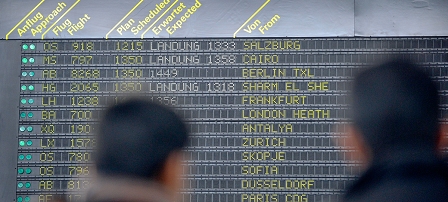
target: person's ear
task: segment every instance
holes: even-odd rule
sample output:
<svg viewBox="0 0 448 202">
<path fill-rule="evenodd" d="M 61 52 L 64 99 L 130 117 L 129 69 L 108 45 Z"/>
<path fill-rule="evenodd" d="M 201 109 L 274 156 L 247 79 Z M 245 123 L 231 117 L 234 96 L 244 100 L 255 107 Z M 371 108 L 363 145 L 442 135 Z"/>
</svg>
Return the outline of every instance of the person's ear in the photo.
<svg viewBox="0 0 448 202">
<path fill-rule="evenodd" d="M 182 163 L 183 161 L 183 156 L 184 156 L 182 151 L 175 151 L 170 153 L 164 164 L 159 176 L 157 178 L 159 182 L 165 186 L 168 190 L 172 192 L 173 196 L 175 196 L 178 191 L 182 188 L 182 184 L 183 182 L 181 179 L 181 175 L 182 175 L 184 171 L 184 167 Z"/>
<path fill-rule="evenodd" d="M 437 146 L 439 153 L 442 153 L 443 149 L 447 147 L 448 147 L 448 124 L 440 124 L 439 127 L 440 127 L 437 140 Z"/>
<path fill-rule="evenodd" d="M 366 143 L 365 142 L 362 134 L 360 130 L 359 130 L 352 124 L 345 126 L 345 144 L 346 150 L 347 148 L 349 152 L 347 156 L 348 160 L 359 161 L 365 163 L 364 165 L 367 165 L 371 160 L 371 154 L 370 149 Z"/>
</svg>

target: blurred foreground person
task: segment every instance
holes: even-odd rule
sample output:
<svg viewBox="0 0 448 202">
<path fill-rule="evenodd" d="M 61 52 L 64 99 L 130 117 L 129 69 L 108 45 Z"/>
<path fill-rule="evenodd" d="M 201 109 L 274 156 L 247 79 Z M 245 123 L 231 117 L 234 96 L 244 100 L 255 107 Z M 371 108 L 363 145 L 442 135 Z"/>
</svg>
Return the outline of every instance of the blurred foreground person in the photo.
<svg viewBox="0 0 448 202">
<path fill-rule="evenodd" d="M 131 99 L 108 109 L 104 112 L 102 121 L 100 122 L 97 140 L 96 167 L 98 176 L 87 196 L 87 202 L 156 202 L 175 201 L 182 184 L 180 177 L 183 171 L 182 162 L 183 155 L 181 150 L 186 146 L 188 136 L 186 127 L 179 117 L 166 107 L 147 101 L 139 99 Z"/>
<path fill-rule="evenodd" d="M 363 175 L 353 184 L 344 197 L 343 201 L 361 201 L 365 202 L 372 201 L 378 202 L 389 201 L 399 202 L 404 201 L 439 201 L 448 201 L 448 170 L 442 161 L 440 148 L 443 137 L 442 127 L 438 123 L 438 94 L 436 86 L 425 72 L 414 64 L 403 61 L 392 61 L 381 65 L 367 69 L 355 77 L 352 95 L 353 125 L 349 127 L 347 142 L 360 152 L 361 159 L 366 163 L 367 169 Z"/>
</svg>

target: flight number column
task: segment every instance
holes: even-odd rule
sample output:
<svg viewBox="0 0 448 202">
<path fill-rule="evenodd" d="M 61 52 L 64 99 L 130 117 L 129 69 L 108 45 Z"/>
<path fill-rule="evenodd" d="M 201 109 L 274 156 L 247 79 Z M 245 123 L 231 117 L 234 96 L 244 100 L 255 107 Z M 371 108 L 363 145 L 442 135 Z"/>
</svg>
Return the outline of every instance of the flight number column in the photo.
<svg viewBox="0 0 448 202">
<path fill-rule="evenodd" d="M 91 151 L 95 144 L 93 136 L 94 124 L 90 121 L 98 116 L 91 111 L 98 104 L 98 100 L 91 99 L 89 108 L 76 106 L 69 108 L 61 108 L 62 100 L 72 97 L 61 96 L 57 85 L 64 79 L 55 67 L 64 63 L 52 64 L 60 42 L 47 42 L 25 41 L 22 45 L 22 59 L 20 96 L 19 139 L 19 145 L 17 179 L 17 201 L 37 201 L 42 202 L 53 201 L 63 197 L 69 201 L 81 201 L 81 195 L 90 185 L 90 176 L 93 171 L 91 165 L 92 155 Z M 42 56 L 42 52 L 47 53 Z M 66 193 L 61 196 L 61 192 Z"/>
</svg>

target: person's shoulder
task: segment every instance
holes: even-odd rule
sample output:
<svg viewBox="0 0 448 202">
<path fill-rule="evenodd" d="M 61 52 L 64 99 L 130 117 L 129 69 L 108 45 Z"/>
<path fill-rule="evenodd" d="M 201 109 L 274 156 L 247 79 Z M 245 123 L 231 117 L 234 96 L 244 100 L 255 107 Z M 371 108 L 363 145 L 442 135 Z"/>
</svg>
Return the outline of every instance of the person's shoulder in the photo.
<svg viewBox="0 0 448 202">
<path fill-rule="evenodd" d="M 378 183 L 370 184 L 366 184 L 364 189 L 363 189 L 358 192 L 352 192 L 344 197 L 343 201 L 350 202 L 360 201 L 367 202 L 390 201 L 396 201 L 419 202 L 424 201 L 429 202 L 433 202 L 448 201 L 448 187 L 446 183 L 440 180 L 434 179 L 419 179 L 422 181 L 414 181 L 416 180 L 406 181 L 400 180 L 394 179 L 396 180 L 385 180 Z"/>
<path fill-rule="evenodd" d="M 405 168 L 391 169 L 371 168 L 365 173 L 353 184 L 344 197 L 343 201 L 349 202 L 360 201 L 366 202 L 373 201 L 405 201 L 412 202 L 427 201 L 431 202 L 440 201 L 448 201 L 448 171 L 446 167 L 434 166 L 424 166 L 425 170 L 418 168 L 409 172 L 408 172 L 411 167 L 404 169 Z"/>
</svg>

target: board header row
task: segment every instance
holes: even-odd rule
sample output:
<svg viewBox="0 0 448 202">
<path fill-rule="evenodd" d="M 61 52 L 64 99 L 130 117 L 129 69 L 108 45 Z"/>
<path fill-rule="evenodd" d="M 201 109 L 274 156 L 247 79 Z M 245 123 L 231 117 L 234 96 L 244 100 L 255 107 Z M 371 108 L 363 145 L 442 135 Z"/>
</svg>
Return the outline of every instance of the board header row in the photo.
<svg viewBox="0 0 448 202">
<path fill-rule="evenodd" d="M 385 0 L 372 1 L 368 0 L 359 0 L 347 1 L 343 0 L 319 1 L 271 0 L 246 1 L 228 0 L 224 1 L 202 0 L 99 0 L 95 1 L 79 0 L 34 0 L 22 1 L 6 0 L 0 2 L 0 39 L 38 39 L 91 38 L 148 38 L 221 37 L 312 37 L 361 36 L 441 36 L 448 35 L 448 23 L 446 11 L 448 7 L 448 2 L 443 0 L 436 0 L 429 3 L 425 1 L 404 1 L 392 2 Z"/>
</svg>

